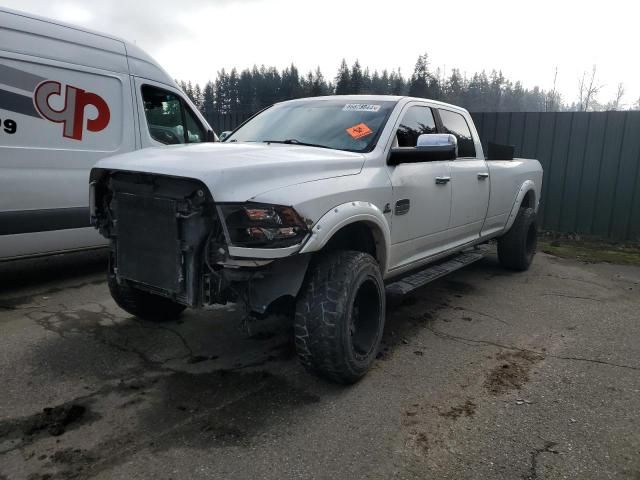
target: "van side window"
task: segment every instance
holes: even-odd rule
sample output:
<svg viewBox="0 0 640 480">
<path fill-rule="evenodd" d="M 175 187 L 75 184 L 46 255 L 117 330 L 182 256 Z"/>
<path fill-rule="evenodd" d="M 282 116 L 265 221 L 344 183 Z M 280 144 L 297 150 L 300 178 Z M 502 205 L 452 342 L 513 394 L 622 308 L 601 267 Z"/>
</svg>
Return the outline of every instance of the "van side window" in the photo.
<svg viewBox="0 0 640 480">
<path fill-rule="evenodd" d="M 465 119 L 462 115 L 455 112 L 440 109 L 439 112 L 444 129 L 444 133 L 450 133 L 457 137 L 458 145 L 458 158 L 465 157 L 476 157 L 475 147 L 472 135 L 468 125 Z"/>
<path fill-rule="evenodd" d="M 431 109 L 427 107 L 417 106 L 412 106 L 407 109 L 397 130 L 398 147 L 416 147 L 418 138 L 422 134 L 436 133 L 436 124 Z"/>
<path fill-rule="evenodd" d="M 204 129 L 178 95 L 171 92 L 148 85 L 144 85 L 141 89 L 145 113 L 151 137 L 158 142 L 166 144 L 199 143 L 205 140 Z"/>
</svg>

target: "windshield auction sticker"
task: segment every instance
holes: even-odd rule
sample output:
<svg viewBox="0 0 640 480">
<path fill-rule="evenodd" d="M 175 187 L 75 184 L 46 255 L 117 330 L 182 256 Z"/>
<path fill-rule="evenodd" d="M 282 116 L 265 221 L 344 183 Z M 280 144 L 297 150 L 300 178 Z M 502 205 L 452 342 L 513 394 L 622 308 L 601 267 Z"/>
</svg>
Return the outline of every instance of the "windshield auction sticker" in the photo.
<svg viewBox="0 0 640 480">
<path fill-rule="evenodd" d="M 381 107 L 380 105 L 368 104 L 345 104 L 342 110 L 345 111 L 368 112 L 378 112 Z"/>
<path fill-rule="evenodd" d="M 359 139 L 373 133 L 371 129 L 364 123 L 359 124 L 354 126 L 346 129 L 346 132 L 354 139 Z"/>
</svg>

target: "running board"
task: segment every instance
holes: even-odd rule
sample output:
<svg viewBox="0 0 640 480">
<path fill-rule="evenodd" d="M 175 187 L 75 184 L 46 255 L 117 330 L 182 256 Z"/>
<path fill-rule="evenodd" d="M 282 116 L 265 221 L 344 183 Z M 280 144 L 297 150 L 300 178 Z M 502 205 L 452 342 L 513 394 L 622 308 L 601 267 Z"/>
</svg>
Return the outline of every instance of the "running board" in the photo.
<svg viewBox="0 0 640 480">
<path fill-rule="evenodd" d="M 489 245 L 481 245 L 462 252 L 453 257 L 439 263 L 428 265 L 425 269 L 387 285 L 386 290 L 388 294 L 404 295 L 433 281 L 439 278 L 484 258 L 490 250 Z"/>
</svg>

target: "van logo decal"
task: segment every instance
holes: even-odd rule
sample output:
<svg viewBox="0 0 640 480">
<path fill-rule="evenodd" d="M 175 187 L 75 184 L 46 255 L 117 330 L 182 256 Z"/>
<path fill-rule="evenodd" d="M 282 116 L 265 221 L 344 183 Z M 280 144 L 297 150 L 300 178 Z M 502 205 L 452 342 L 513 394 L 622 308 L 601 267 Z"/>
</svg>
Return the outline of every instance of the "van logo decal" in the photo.
<svg viewBox="0 0 640 480">
<path fill-rule="evenodd" d="M 110 119 L 110 110 L 104 99 L 98 95 L 70 85 L 66 85 L 64 96 L 64 108 L 60 110 L 54 109 L 48 101 L 52 95 L 62 96 L 62 83 L 55 81 L 47 80 L 38 84 L 35 90 L 33 98 L 34 105 L 41 116 L 50 121 L 63 124 L 63 137 L 81 141 L 85 127 L 85 108 L 90 105 L 98 111 L 94 118 L 86 118 L 86 129 L 91 132 L 100 132 L 108 126 Z"/>
</svg>

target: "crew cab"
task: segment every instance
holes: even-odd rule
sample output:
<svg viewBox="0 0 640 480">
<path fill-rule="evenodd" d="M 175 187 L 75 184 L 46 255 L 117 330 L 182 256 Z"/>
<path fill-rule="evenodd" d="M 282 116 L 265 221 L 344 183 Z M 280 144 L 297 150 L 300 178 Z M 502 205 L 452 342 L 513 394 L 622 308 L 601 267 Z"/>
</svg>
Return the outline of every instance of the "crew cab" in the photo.
<svg viewBox="0 0 640 480">
<path fill-rule="evenodd" d="M 540 162 L 502 154 L 487 160 L 470 114 L 462 108 L 426 99 L 388 96 L 330 96 L 285 101 L 263 110 L 216 143 L 152 148 L 104 159 L 91 170 L 91 221 L 111 243 L 111 257 L 108 278 L 112 296 L 121 307 L 134 315 L 157 321 L 174 318 L 187 307 L 195 308 L 240 301 L 255 315 L 279 310 L 293 313 L 298 356 L 307 369 L 339 383 L 352 383 L 364 376 L 377 354 L 384 326 L 386 289 L 400 285 L 402 292 L 482 256 L 477 247 L 497 237 L 499 261 L 507 268 L 526 271 L 534 256 L 536 244 L 536 216 L 541 192 L 542 172 Z"/>
</svg>

